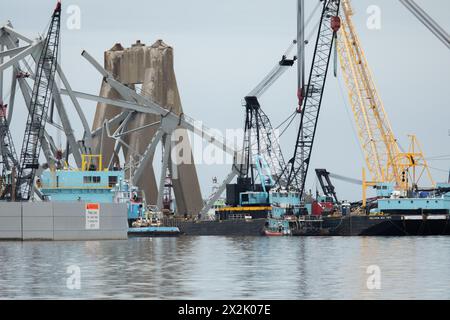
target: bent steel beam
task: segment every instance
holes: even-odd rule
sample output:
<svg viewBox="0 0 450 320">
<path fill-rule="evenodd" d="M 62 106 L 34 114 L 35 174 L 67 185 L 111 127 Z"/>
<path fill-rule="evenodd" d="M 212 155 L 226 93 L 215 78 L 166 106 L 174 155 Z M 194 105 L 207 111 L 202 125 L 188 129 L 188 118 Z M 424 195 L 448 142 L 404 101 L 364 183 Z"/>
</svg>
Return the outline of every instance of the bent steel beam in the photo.
<svg viewBox="0 0 450 320">
<path fill-rule="evenodd" d="M 430 16 L 413 0 L 399 0 L 419 21 L 426 27 L 445 45 L 450 49 L 450 37 L 448 33 Z"/>
<path fill-rule="evenodd" d="M 117 100 L 105 98 L 98 96 L 77 91 L 73 91 L 74 96 L 78 98 L 112 105 L 133 111 L 144 113 L 161 115 L 173 123 L 179 124 L 182 127 L 200 136 L 204 139 L 213 144 L 227 153 L 234 156 L 237 152 L 233 146 L 233 144 L 228 142 L 222 137 L 214 133 L 213 130 L 199 123 L 186 115 L 179 116 L 158 106 L 154 107 L 150 105 L 142 105 L 122 100 Z M 64 95 L 68 95 L 68 93 L 64 88 L 60 91 Z"/>
</svg>

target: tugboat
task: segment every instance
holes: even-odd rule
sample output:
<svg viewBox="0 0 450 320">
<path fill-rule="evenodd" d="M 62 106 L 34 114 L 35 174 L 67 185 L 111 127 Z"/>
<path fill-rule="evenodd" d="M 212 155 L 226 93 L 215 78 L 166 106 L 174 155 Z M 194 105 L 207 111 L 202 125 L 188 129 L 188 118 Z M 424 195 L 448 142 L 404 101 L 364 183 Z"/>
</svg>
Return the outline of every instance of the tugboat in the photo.
<svg viewBox="0 0 450 320">
<path fill-rule="evenodd" d="M 273 231 L 266 229 L 264 231 L 264 235 L 267 236 L 271 237 L 282 236 L 284 235 L 282 231 L 281 230 L 279 231 Z"/>
<path fill-rule="evenodd" d="M 144 237 L 177 236 L 181 233 L 178 227 L 173 227 L 163 226 L 161 221 L 163 216 L 162 212 L 154 205 L 146 205 L 143 193 L 138 187 L 130 185 L 129 181 L 122 179 L 121 178 L 112 191 L 115 193 L 114 202 L 119 203 L 127 203 L 128 213 L 128 237 Z"/>
<path fill-rule="evenodd" d="M 298 192 L 282 190 L 275 190 L 270 192 L 270 197 L 271 211 L 268 218 L 264 234 L 270 236 L 276 235 L 291 236 L 311 236 L 330 235 L 330 229 L 323 226 L 323 220 L 321 216 L 312 215 L 308 214 L 308 208 L 313 206 L 302 206 L 302 204 Z"/>
</svg>

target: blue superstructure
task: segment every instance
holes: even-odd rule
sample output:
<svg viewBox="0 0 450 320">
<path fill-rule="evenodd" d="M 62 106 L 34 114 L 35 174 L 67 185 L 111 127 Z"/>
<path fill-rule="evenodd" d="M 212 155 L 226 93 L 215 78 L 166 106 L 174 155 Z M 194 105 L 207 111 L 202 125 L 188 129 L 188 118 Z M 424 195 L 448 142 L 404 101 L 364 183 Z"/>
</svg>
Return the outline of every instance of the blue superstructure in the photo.
<svg viewBox="0 0 450 320">
<path fill-rule="evenodd" d="M 431 212 L 440 211 L 444 211 L 448 212 L 450 208 L 450 195 L 446 195 L 439 198 L 408 198 L 390 199 L 392 198 L 378 200 L 378 210 L 382 212 L 401 211 L 423 211 L 424 213 Z"/>
<path fill-rule="evenodd" d="M 272 207 L 271 217 L 277 219 L 283 218 L 288 215 L 292 216 L 293 215 L 297 216 L 300 214 L 301 202 L 300 197 L 298 192 L 278 191 L 271 191 L 270 194 L 270 203 Z"/>
<path fill-rule="evenodd" d="M 127 203 L 128 213 L 128 220 L 131 227 L 133 221 L 144 218 L 145 204 L 144 206 L 143 196 L 142 192 L 136 187 L 131 185 L 127 180 L 119 179 L 119 181 L 116 185 L 113 190 L 115 195 L 114 201 L 120 203 Z"/>
<path fill-rule="evenodd" d="M 114 199 L 114 193 L 112 190 L 119 181 L 123 179 L 124 175 L 123 171 L 94 171 L 72 170 L 57 170 L 53 171 L 45 171 L 38 182 L 38 187 L 45 197 L 52 201 L 79 201 L 103 203 L 111 203 Z"/>
<path fill-rule="evenodd" d="M 82 157 L 82 165 L 80 169 L 76 169 L 48 170 L 42 173 L 41 177 L 37 182 L 37 186 L 46 199 L 53 201 L 77 201 L 101 203 L 110 203 L 114 202 L 115 195 L 113 189 L 119 181 L 123 180 L 125 173 L 121 170 L 113 170 L 111 171 L 102 169 L 102 155 L 83 154 Z"/>
<path fill-rule="evenodd" d="M 435 195 L 431 192 L 426 192 L 423 191 L 419 192 L 415 192 L 412 197 L 398 197 L 382 198 L 377 200 L 378 206 L 375 211 L 387 213 L 409 213 L 413 214 L 420 213 L 424 213 L 428 214 L 433 213 L 443 213 L 448 214 L 450 211 L 450 192 L 442 192 L 441 195 Z M 437 184 L 437 190 L 450 190 L 450 184 Z"/>
<path fill-rule="evenodd" d="M 295 222 L 301 211 L 301 200 L 298 192 L 282 191 L 271 191 L 269 197 L 270 201 L 271 209 L 269 216 L 267 220 L 267 229 L 272 231 L 279 232 L 286 235 L 291 234 L 291 231 L 294 227 Z"/>
<path fill-rule="evenodd" d="M 240 205 L 244 207 L 249 206 L 255 206 L 268 205 L 269 203 L 269 194 L 266 192 L 256 192 L 251 191 L 247 192 L 244 192 L 240 193 L 239 198 L 240 196 Z"/>
<path fill-rule="evenodd" d="M 384 183 L 377 183 L 375 187 L 376 191 L 377 197 L 390 197 L 393 193 L 395 189 L 395 184 L 393 183 L 386 182 Z"/>
</svg>

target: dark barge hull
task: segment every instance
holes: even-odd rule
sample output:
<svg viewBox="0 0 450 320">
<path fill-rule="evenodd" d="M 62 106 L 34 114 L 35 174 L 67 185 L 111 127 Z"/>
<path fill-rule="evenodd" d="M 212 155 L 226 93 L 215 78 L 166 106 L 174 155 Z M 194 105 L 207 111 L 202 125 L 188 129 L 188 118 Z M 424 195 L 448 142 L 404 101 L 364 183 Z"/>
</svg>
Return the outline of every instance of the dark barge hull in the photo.
<svg viewBox="0 0 450 320">
<path fill-rule="evenodd" d="M 329 231 L 329 235 L 340 236 L 427 236 L 450 235 L 449 215 L 431 216 L 390 215 L 386 216 L 351 216 L 339 218 L 325 218 L 322 224 L 322 228 Z"/>
<path fill-rule="evenodd" d="M 295 236 L 427 236 L 450 235 L 450 222 L 448 214 L 436 216 L 437 215 L 424 216 L 398 215 L 373 216 L 356 216 L 334 217 L 324 217 L 320 228 L 304 232 L 301 230 L 294 230 L 292 234 Z M 266 219 L 254 219 L 250 220 L 233 220 L 211 221 L 174 221 L 168 225 L 178 227 L 181 235 L 190 236 L 259 236 L 263 235 L 266 223 Z"/>
<path fill-rule="evenodd" d="M 253 219 L 251 220 L 233 220 L 211 221 L 178 221 L 169 225 L 179 227 L 181 235 L 192 236 L 261 236 L 267 219 Z"/>
<path fill-rule="evenodd" d="M 180 235 L 180 232 L 160 232 L 156 231 L 140 232 L 130 232 L 129 230 L 128 235 L 128 237 L 131 238 L 140 238 L 159 237 L 176 237 Z"/>
</svg>

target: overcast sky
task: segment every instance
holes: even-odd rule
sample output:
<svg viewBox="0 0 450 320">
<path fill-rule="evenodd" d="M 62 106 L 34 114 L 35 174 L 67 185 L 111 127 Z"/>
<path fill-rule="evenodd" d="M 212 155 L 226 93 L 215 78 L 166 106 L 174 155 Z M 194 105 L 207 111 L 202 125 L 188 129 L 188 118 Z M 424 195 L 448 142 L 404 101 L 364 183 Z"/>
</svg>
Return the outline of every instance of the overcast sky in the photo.
<svg viewBox="0 0 450 320">
<path fill-rule="evenodd" d="M 79 54 L 84 48 L 102 63 L 104 51 L 118 42 L 127 47 L 138 39 L 149 45 L 160 38 L 175 48 L 175 70 L 185 113 L 204 122 L 208 127 L 222 129 L 243 127 L 244 113 L 241 100 L 267 73 L 279 59 L 296 34 L 296 1 L 240 0 L 217 1 L 207 0 L 163 0 L 94 1 L 83 0 L 79 1 L 63 1 L 63 11 L 71 5 L 78 5 L 81 11 L 81 29 L 69 30 L 66 25 L 68 13 L 64 14 L 62 37 L 62 65 L 74 90 L 98 94 L 101 78 Z M 396 0 L 353 0 L 355 14 L 354 20 L 395 134 L 403 146 L 407 149 L 407 134 L 416 133 L 428 158 L 450 154 L 450 104 L 449 100 L 450 78 L 450 51 L 440 42 Z M 343 80 L 329 76 L 326 88 L 311 168 L 321 167 L 342 175 L 360 178 L 364 161 L 355 132 L 355 128 Z M 11 1 L 1 0 L 0 23 L 10 19 L 16 29 L 33 37 L 46 28 L 55 0 L 29 0 Z M 296 77 L 294 69 L 282 77 L 260 100 L 275 127 L 292 112 L 296 105 Z M 416 0 L 420 5 L 448 31 L 450 30 L 450 2 L 446 0 Z M 223 179 L 230 167 L 199 165 L 198 170 L 204 193 L 209 193 L 213 176 Z M 444 182 L 447 178 L 450 161 L 448 156 L 442 160 L 429 162 L 436 180 Z M 365 25 L 368 18 L 367 7 L 375 5 L 381 9 L 381 30 L 371 30 Z M 338 195 L 345 199 L 360 199 L 361 188 L 336 181 Z M 19 150 L 22 139 L 25 118 L 15 114 L 12 131 Z M 286 159 L 292 156 L 295 137 L 295 127 L 283 137 L 282 146 Z M 89 121 L 93 119 L 95 104 L 82 102 Z M 317 184 L 311 170 L 307 187 L 314 190 Z M 312 10 L 318 0 L 306 0 L 307 10 Z M 16 110 L 25 110 L 23 102 L 19 101 Z M 81 133 L 78 122 L 76 127 L 79 138 Z M 314 48 L 312 41 L 307 50 Z M 5 85 L 5 96 L 9 90 Z"/>
</svg>

